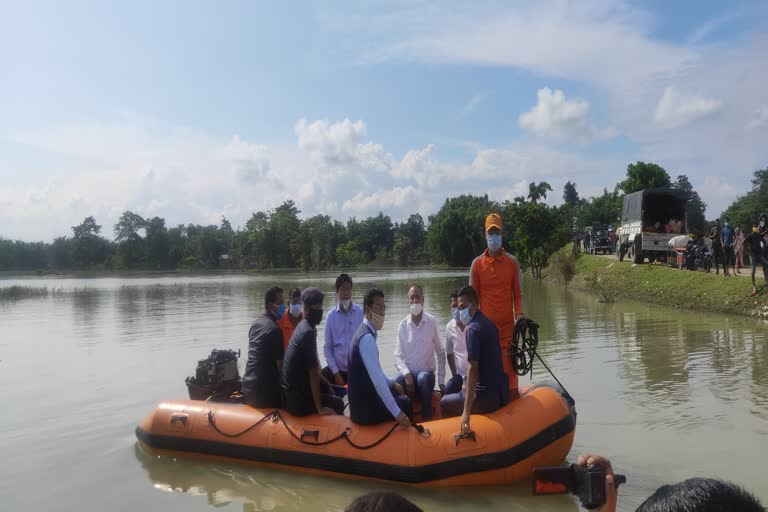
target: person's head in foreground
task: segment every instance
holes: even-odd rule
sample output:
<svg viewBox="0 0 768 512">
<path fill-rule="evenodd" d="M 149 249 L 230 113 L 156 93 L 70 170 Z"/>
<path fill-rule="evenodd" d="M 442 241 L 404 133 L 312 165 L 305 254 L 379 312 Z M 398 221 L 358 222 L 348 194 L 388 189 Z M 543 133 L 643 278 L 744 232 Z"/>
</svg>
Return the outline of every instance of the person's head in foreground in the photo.
<svg viewBox="0 0 768 512">
<path fill-rule="evenodd" d="M 345 512 L 424 512 L 420 508 L 405 498 L 393 492 L 372 492 L 356 498 L 345 510 Z"/>
</svg>

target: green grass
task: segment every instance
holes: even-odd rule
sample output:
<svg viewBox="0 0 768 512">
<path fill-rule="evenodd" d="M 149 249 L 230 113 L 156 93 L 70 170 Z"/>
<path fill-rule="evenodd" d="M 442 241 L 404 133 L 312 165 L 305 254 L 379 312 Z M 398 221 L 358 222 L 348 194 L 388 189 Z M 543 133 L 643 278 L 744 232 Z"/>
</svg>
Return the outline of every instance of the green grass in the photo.
<svg viewBox="0 0 768 512">
<path fill-rule="evenodd" d="M 721 274 L 687 271 L 660 265 L 643 264 L 633 266 L 629 261 L 621 262 L 616 259 L 582 254 L 576 260 L 576 273 L 568 286 L 596 294 L 602 301 L 609 302 L 616 299 L 629 299 L 702 311 L 768 318 L 768 289 L 762 289 L 762 271 L 758 269 L 758 295 L 751 297 L 751 280 L 747 277 L 725 277 Z"/>
<path fill-rule="evenodd" d="M 43 286 L 41 287 L 21 286 L 15 285 L 8 287 L 0 287 L 0 302 L 10 302 L 28 298 L 47 297 L 50 293 L 47 287 Z"/>
</svg>

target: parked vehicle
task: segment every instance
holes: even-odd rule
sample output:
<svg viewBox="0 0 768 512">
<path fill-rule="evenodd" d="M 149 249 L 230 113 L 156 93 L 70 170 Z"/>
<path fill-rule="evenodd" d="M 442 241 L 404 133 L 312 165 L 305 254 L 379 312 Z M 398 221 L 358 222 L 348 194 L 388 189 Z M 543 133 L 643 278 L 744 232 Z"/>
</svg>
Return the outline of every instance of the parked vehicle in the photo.
<svg viewBox="0 0 768 512">
<path fill-rule="evenodd" d="M 651 262 L 657 259 L 666 260 L 669 240 L 678 235 L 687 233 L 687 208 L 688 194 L 680 190 L 665 188 L 650 188 L 625 195 L 624 199 L 619 240 L 619 258 L 622 262 L 625 256 L 632 258 L 633 262 L 638 264 L 644 262 L 646 258 Z M 670 219 L 675 219 L 681 221 L 682 227 L 679 232 L 668 232 L 664 228 Z"/>
<path fill-rule="evenodd" d="M 599 253 L 606 254 L 613 254 L 614 250 L 614 247 L 610 240 L 610 231 L 608 226 L 593 226 L 590 228 L 591 232 L 591 240 L 590 253 L 595 254 Z"/>
<path fill-rule="evenodd" d="M 688 245 L 686 250 L 685 263 L 687 270 L 697 270 L 701 269 L 708 273 L 709 273 L 713 264 L 713 256 L 706 244 L 698 244 L 692 240 Z"/>
</svg>

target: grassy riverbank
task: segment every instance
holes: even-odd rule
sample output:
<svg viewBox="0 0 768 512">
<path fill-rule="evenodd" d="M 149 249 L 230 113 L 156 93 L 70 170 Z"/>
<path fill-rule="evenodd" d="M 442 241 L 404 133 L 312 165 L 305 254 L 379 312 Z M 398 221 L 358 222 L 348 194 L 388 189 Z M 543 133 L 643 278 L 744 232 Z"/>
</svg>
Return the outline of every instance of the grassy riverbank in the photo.
<svg viewBox="0 0 768 512">
<path fill-rule="evenodd" d="M 574 274 L 566 286 L 596 294 L 602 302 L 624 299 L 629 299 L 700 311 L 768 318 L 768 289 L 762 287 L 762 271 L 758 270 L 758 294 L 751 297 L 751 279 L 733 276 L 726 278 L 721 274 L 687 271 L 660 265 L 634 265 L 628 261 L 620 262 L 615 258 L 581 254 L 576 259 L 575 264 L 571 265 L 564 261 L 557 262 L 558 257 L 566 258 L 568 247 L 554 257 L 547 273 L 547 279 L 564 284 L 568 279 L 563 275 Z"/>
</svg>

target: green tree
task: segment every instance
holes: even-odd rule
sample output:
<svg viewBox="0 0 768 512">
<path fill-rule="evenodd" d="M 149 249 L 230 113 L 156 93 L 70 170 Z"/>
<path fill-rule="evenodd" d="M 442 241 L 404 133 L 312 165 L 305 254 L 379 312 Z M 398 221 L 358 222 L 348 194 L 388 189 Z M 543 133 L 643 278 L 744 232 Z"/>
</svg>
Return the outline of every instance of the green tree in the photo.
<svg viewBox="0 0 768 512">
<path fill-rule="evenodd" d="M 628 165 L 626 179 L 617 186 L 626 194 L 642 190 L 648 188 L 662 188 L 671 186 L 671 178 L 665 169 L 657 164 L 639 161 Z"/>
<path fill-rule="evenodd" d="M 89 216 L 79 225 L 72 227 L 73 231 L 73 261 L 77 268 L 84 269 L 90 268 L 98 264 L 103 264 L 109 254 L 109 244 L 105 239 L 99 236 L 101 230 L 101 226 L 97 225 L 93 216 Z"/>
<path fill-rule="evenodd" d="M 542 269 L 550 255 L 565 244 L 569 239 L 568 225 L 561 216 L 557 207 L 550 207 L 545 204 L 532 200 L 528 202 L 517 200 L 511 203 L 507 202 L 503 205 L 504 217 L 508 219 L 514 219 L 514 223 L 505 223 L 510 225 L 505 238 L 512 254 L 516 256 L 524 269 L 530 269 L 534 278 L 540 278 Z"/>
<path fill-rule="evenodd" d="M 393 252 L 399 265 L 403 266 L 420 262 L 424 260 L 426 256 L 425 252 L 426 230 L 423 218 L 420 214 L 412 214 L 405 223 L 395 225 L 394 241 Z"/>
<path fill-rule="evenodd" d="M 146 261 L 149 266 L 153 268 L 166 268 L 170 266 L 170 255 L 171 243 L 168 232 L 165 225 L 165 219 L 156 216 L 146 221 L 146 237 L 145 241 L 146 249 Z"/>
<path fill-rule="evenodd" d="M 469 266 L 474 258 L 485 250 L 486 244 L 484 229 L 484 219 L 489 213 L 501 211 L 498 203 L 489 200 L 487 195 L 481 196 L 463 195 L 458 197 L 448 198 L 437 213 L 429 217 L 429 226 L 427 230 L 427 245 L 431 256 L 436 263 L 446 263 L 452 266 Z"/>
<path fill-rule="evenodd" d="M 297 242 L 300 232 L 301 223 L 297 216 L 300 213 L 293 200 L 288 200 L 271 212 L 269 219 L 269 227 L 271 243 L 263 247 L 267 254 L 270 267 L 281 268 L 293 268 L 298 266 L 298 254 L 301 244 Z"/>
<path fill-rule="evenodd" d="M 52 267 L 58 270 L 71 269 L 72 267 L 72 241 L 65 236 L 55 238 L 50 248 L 49 256 L 49 260 Z"/>
<path fill-rule="evenodd" d="M 147 221 L 139 215 L 130 211 L 125 211 L 114 226 L 115 240 L 118 244 L 117 253 L 121 266 L 128 268 L 135 268 L 143 265 L 145 255 L 144 240 L 141 235 L 140 231 L 145 230 L 147 226 Z"/>
<path fill-rule="evenodd" d="M 544 181 L 537 184 L 533 183 L 533 182 L 529 184 L 529 192 L 528 197 L 530 201 L 535 203 L 542 199 L 546 199 L 547 193 L 548 191 L 552 191 L 550 184 Z"/>
<path fill-rule="evenodd" d="M 695 190 L 686 175 L 679 175 L 671 187 L 688 192 L 689 198 L 687 205 L 687 222 L 689 231 L 700 234 L 704 232 L 706 221 L 705 217 L 706 205 Z"/>
<path fill-rule="evenodd" d="M 613 192 L 609 192 L 605 188 L 602 195 L 590 198 L 581 208 L 580 222 L 582 230 L 585 226 L 601 225 L 614 225 L 618 223 L 623 205 L 623 199 L 624 195 L 619 193 L 617 187 Z"/>
<path fill-rule="evenodd" d="M 564 203 L 571 206 L 575 206 L 579 204 L 579 195 L 576 189 L 576 184 L 571 182 L 572 181 L 567 181 L 564 187 L 563 198 Z"/>
<path fill-rule="evenodd" d="M 737 198 L 723 213 L 722 217 L 727 219 L 735 226 L 739 226 L 747 233 L 751 232 L 751 226 L 758 221 L 760 214 L 764 213 L 768 213 L 768 167 L 754 171 L 751 182 L 752 186 L 751 190 L 744 195 Z"/>
</svg>

